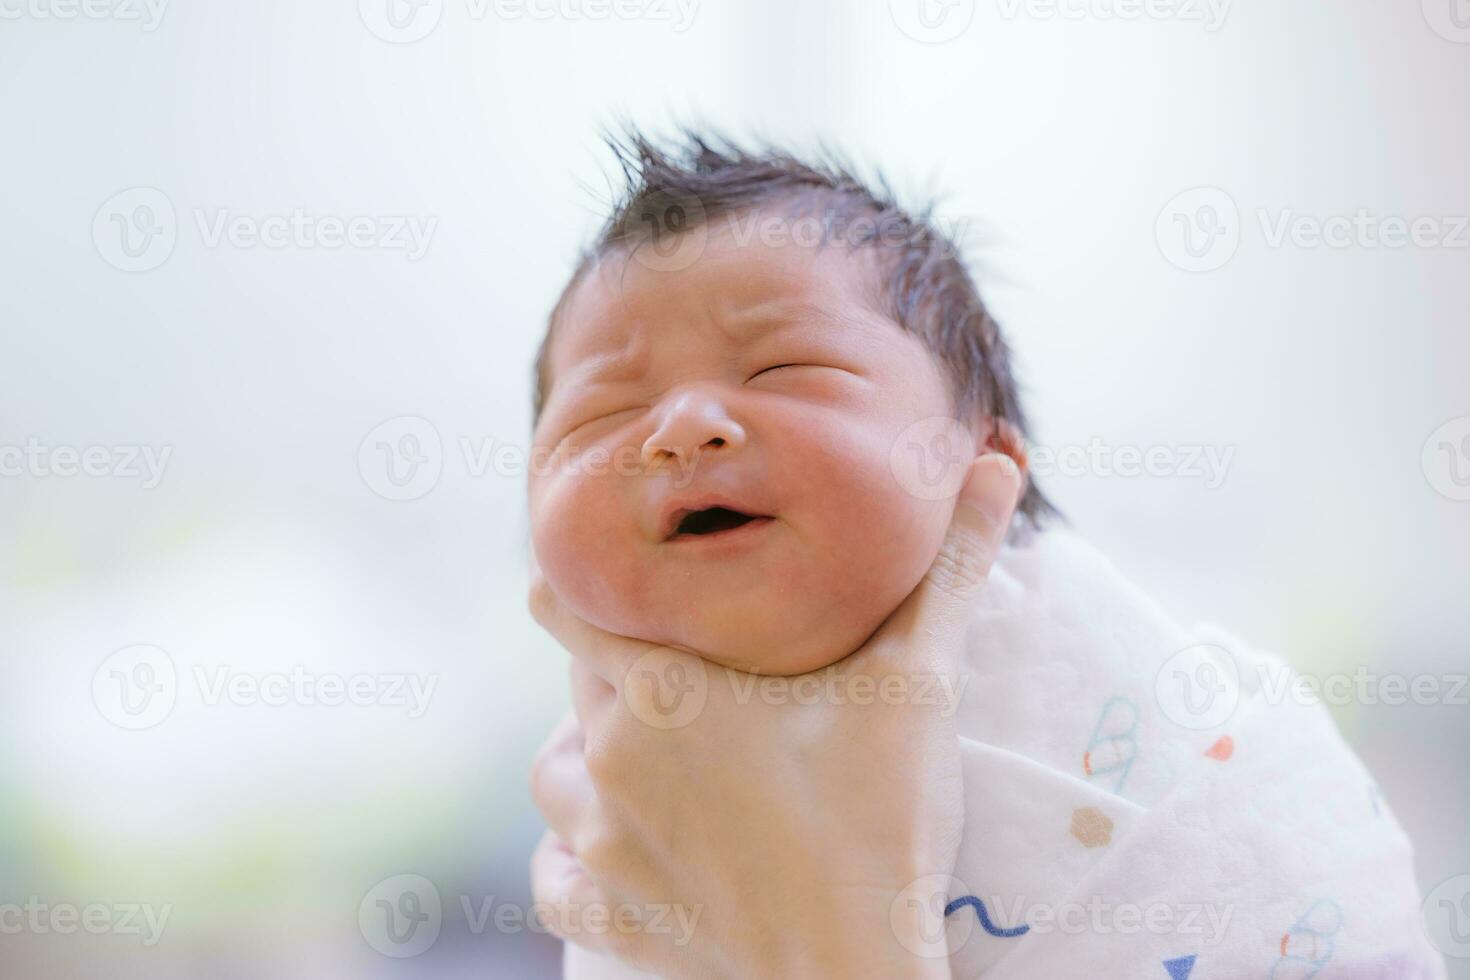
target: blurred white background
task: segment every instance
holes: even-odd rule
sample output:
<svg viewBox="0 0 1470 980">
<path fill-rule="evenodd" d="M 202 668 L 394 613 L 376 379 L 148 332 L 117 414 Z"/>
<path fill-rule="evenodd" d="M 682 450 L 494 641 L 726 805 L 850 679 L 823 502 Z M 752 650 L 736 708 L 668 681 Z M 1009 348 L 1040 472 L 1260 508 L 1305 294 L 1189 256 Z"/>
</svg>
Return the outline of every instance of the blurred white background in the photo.
<svg viewBox="0 0 1470 980">
<path fill-rule="evenodd" d="M 1470 669 L 1470 233 L 1453 220 L 1470 214 L 1470 13 L 1459 0 L 1158 1 L 1133 18 L 1111 0 L 1071 0 L 1056 17 L 1041 0 L 625 0 L 255 2 L 0 0 L 0 332 L 0 902 L 171 908 L 161 941 L 121 933 L 0 935 L 0 974 L 9 977 L 363 977 L 556 976 L 556 944 L 524 929 L 477 928 L 462 911 L 527 904 L 526 858 L 541 828 L 525 787 L 530 756 L 566 704 L 565 657 L 524 613 L 527 520 L 517 453 L 528 443 L 531 358 L 547 313 L 607 195 L 598 129 L 626 117 L 658 130 L 680 120 L 809 148 L 822 141 L 886 170 L 913 195 L 944 192 L 943 220 L 963 227 L 981 287 L 1017 350 L 1041 447 L 1201 447 L 1230 458 L 1221 478 L 1055 474 L 1044 483 L 1075 524 L 1182 619 L 1208 618 L 1312 671 L 1450 675 Z M 1422 890 L 1470 869 L 1470 708 L 1463 704 L 1341 704 L 1333 711 L 1417 845 Z M 444 899 L 443 934 L 421 956 L 386 958 L 359 927 L 358 908 L 385 877 L 425 876 Z M 268 703 L 214 685 L 289 676 L 374 683 L 372 704 Z M 1423 244 L 1391 247 L 1357 228 L 1338 246 L 1312 242 L 1310 228 L 1365 213 L 1371 229 L 1425 218 Z M 402 488 L 385 479 L 378 441 L 398 450 L 414 434 L 428 467 Z M 151 716 L 129 715 L 112 685 L 151 669 L 162 689 Z M 407 681 L 436 684 L 416 707 Z"/>
</svg>

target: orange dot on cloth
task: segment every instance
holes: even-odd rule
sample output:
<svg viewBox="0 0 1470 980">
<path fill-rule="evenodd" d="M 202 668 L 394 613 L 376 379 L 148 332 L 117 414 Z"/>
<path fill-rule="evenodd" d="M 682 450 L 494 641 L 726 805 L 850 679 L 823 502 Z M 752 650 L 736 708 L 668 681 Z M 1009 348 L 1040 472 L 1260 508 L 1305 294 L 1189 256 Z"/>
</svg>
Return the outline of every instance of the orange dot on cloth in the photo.
<svg viewBox="0 0 1470 980">
<path fill-rule="evenodd" d="M 1232 757 L 1234 749 L 1234 742 L 1232 737 L 1228 735 L 1223 735 L 1205 752 L 1206 756 L 1224 762 Z"/>
<path fill-rule="evenodd" d="M 1114 825 L 1112 820 L 1097 807 L 1085 807 L 1074 810 L 1069 831 L 1086 847 L 1090 848 L 1104 846 L 1111 842 L 1111 835 Z"/>
</svg>

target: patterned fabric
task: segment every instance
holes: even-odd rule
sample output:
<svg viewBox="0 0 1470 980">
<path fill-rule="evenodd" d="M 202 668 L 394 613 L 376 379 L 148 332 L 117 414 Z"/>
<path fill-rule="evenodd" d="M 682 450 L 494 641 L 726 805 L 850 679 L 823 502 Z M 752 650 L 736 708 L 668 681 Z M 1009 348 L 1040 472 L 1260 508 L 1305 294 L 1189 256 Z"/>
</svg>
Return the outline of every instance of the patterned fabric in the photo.
<svg viewBox="0 0 1470 980">
<path fill-rule="evenodd" d="M 1372 779 L 1339 735 L 1324 709 L 1292 694 L 1288 666 L 1211 627 L 1182 630 L 1091 547 L 1068 532 L 1052 530 L 1003 552 L 971 625 L 957 714 L 966 792 L 965 834 L 944 911 L 955 979 L 1105 978 L 1323 980 L 1443 980 L 1445 964 L 1424 937 L 1409 844 Z M 569 947 L 565 975 L 572 980 L 631 980 L 646 976 Z"/>
</svg>

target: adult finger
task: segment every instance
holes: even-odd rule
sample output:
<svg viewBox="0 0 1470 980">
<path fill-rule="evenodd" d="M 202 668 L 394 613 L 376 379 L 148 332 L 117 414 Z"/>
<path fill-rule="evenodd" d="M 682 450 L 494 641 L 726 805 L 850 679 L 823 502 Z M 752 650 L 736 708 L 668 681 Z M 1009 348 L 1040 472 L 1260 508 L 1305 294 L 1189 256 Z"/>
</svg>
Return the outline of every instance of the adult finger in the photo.
<svg viewBox="0 0 1470 980">
<path fill-rule="evenodd" d="M 587 909 L 605 906 L 600 891 L 574 853 L 553 830 L 548 830 L 543 836 L 531 858 L 531 881 L 536 913 L 548 930 L 562 940 L 575 943 L 595 952 L 603 951 L 602 936 L 580 926 L 580 914 Z"/>
<path fill-rule="evenodd" d="M 564 605 L 537 568 L 533 568 L 528 598 L 528 606 L 533 618 L 567 650 L 610 684 L 617 687 L 628 670 L 653 645 L 604 631 L 584 621 Z"/>
<path fill-rule="evenodd" d="M 925 577 L 879 632 L 879 640 L 902 638 L 900 643 L 874 645 L 900 656 L 908 650 L 948 648 L 956 644 L 915 642 L 915 638 L 950 638 L 963 629 L 1004 542 L 1022 487 L 1022 474 L 1013 459 L 1000 453 L 989 453 L 976 458 L 956 501 L 955 510 L 944 543 Z"/>
<path fill-rule="evenodd" d="M 531 769 L 531 789 L 533 800 L 550 827 L 564 841 L 577 842 L 580 829 L 591 823 L 597 811 L 597 798 L 585 765 L 583 735 L 575 714 L 567 713 L 538 752 Z"/>
<path fill-rule="evenodd" d="M 583 731 L 601 731 L 608 712 L 615 705 L 619 695 L 615 688 L 595 672 L 583 660 L 573 657 L 570 664 L 570 676 L 572 697 L 575 713 Z"/>
</svg>

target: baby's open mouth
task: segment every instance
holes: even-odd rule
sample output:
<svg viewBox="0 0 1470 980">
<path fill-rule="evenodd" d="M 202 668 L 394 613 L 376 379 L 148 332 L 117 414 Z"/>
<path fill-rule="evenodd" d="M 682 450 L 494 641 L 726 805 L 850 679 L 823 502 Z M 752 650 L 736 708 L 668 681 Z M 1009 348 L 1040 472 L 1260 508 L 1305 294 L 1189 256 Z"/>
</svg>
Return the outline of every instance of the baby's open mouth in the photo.
<svg viewBox="0 0 1470 980">
<path fill-rule="evenodd" d="M 755 522 L 764 523 L 772 518 L 745 513 L 721 506 L 716 506 L 687 512 L 676 523 L 670 538 L 675 539 L 683 537 L 705 536 L 714 535 L 739 529 Z"/>
</svg>

